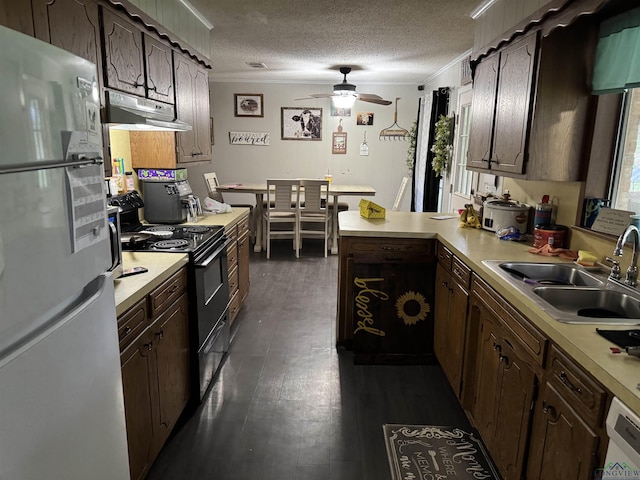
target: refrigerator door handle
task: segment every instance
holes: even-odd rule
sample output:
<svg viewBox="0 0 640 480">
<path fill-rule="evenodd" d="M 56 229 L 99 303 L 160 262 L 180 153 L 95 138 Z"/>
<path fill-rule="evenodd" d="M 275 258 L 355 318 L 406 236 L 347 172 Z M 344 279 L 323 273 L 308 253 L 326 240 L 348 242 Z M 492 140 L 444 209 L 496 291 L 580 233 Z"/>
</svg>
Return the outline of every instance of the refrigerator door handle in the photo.
<svg viewBox="0 0 640 480">
<path fill-rule="evenodd" d="M 112 276 L 109 272 L 100 275 L 93 281 L 89 283 L 78 297 L 72 303 L 48 318 L 43 319 L 39 322 L 36 322 L 28 332 L 20 332 L 16 335 L 12 335 L 4 341 L 0 341 L 0 368 L 7 364 L 37 343 L 63 326 L 83 311 L 89 308 L 99 299 L 106 287 L 108 281 L 112 281 Z"/>
<path fill-rule="evenodd" d="M 71 161 L 60 160 L 56 160 L 41 162 L 27 162 L 16 164 L 9 164 L 4 166 L 0 166 L 0 174 L 8 174 L 42 170 L 49 169 L 71 167 L 80 167 L 90 165 L 103 164 L 103 159 L 99 156 L 94 157 L 84 158 Z"/>
</svg>

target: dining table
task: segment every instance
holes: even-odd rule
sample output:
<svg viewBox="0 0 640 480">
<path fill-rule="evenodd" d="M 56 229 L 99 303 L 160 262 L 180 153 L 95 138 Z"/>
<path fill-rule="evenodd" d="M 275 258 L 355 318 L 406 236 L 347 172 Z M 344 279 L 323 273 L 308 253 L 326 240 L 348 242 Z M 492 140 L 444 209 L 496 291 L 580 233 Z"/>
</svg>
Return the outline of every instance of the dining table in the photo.
<svg viewBox="0 0 640 480">
<path fill-rule="evenodd" d="M 262 183 L 230 183 L 216 186 L 216 190 L 225 193 L 247 193 L 254 194 L 256 198 L 255 216 L 256 224 L 256 237 L 254 247 L 254 252 L 262 252 L 262 227 L 263 207 L 264 197 L 267 193 L 267 182 Z M 345 184 L 337 184 L 330 182 L 328 189 L 328 194 L 333 199 L 332 218 L 331 254 L 338 254 L 338 207 L 337 209 L 339 196 L 375 196 L 376 192 L 375 188 L 369 185 Z"/>
</svg>

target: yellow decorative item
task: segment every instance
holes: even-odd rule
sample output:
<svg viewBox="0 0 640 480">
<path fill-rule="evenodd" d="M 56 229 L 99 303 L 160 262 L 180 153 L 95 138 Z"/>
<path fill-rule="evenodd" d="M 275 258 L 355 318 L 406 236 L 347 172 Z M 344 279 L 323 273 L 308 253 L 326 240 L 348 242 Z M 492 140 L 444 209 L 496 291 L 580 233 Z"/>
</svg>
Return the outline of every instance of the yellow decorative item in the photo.
<svg viewBox="0 0 640 480">
<path fill-rule="evenodd" d="M 384 219 L 386 212 L 385 208 L 372 202 L 369 200 L 361 199 L 359 203 L 360 215 L 365 218 L 374 219 Z"/>
<path fill-rule="evenodd" d="M 460 216 L 460 226 L 462 227 L 481 228 L 481 222 L 478 214 L 474 209 L 472 204 L 466 204 L 465 209 Z"/>
<path fill-rule="evenodd" d="M 403 321 L 405 325 L 414 325 L 418 322 L 426 319 L 427 315 L 431 310 L 431 308 L 425 297 L 420 292 L 408 291 L 398 298 L 395 305 L 397 310 L 397 316 Z M 407 304 L 411 304 L 409 308 L 406 308 Z M 416 312 L 416 306 L 418 307 Z"/>
</svg>

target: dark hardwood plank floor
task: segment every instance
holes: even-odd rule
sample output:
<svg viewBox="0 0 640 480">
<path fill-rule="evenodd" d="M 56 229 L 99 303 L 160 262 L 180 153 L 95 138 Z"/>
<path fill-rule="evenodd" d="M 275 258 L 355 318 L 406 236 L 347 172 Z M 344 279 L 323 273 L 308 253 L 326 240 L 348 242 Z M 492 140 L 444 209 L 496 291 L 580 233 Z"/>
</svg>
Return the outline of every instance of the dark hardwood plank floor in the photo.
<svg viewBox="0 0 640 480">
<path fill-rule="evenodd" d="M 354 365 L 351 352 L 335 348 L 335 334 L 338 256 L 323 257 L 321 244 L 305 240 L 299 259 L 295 258 L 290 242 L 274 243 L 271 260 L 267 261 L 264 253 L 251 255 L 251 292 L 236 321 L 234 338 L 229 353 L 216 382 L 201 405 L 189 419 L 178 426 L 153 466 L 147 478 L 153 480 L 199 479 L 218 480 L 388 480 L 390 476 L 381 424 L 392 423 L 470 426 L 439 366 L 378 366 Z"/>
</svg>

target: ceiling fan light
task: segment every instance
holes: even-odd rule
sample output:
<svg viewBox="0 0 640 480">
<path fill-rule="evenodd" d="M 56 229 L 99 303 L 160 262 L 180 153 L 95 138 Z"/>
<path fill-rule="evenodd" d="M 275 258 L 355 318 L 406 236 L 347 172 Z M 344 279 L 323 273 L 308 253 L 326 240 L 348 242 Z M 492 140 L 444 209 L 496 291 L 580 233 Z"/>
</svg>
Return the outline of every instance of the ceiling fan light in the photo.
<svg viewBox="0 0 640 480">
<path fill-rule="evenodd" d="M 334 92 L 335 95 L 331 98 L 333 103 L 336 108 L 351 108 L 354 104 L 358 96 L 358 95 L 353 92 Z"/>
</svg>

